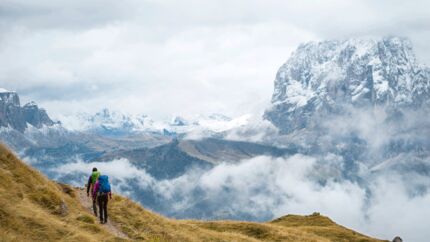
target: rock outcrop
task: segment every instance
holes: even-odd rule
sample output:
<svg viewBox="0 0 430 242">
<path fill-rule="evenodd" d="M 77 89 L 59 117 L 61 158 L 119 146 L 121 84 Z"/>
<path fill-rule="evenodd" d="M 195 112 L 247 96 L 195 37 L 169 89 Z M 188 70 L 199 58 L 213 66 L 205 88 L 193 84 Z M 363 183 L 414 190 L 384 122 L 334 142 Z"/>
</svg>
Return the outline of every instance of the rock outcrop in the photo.
<svg viewBox="0 0 430 242">
<path fill-rule="evenodd" d="M 312 42 L 300 45 L 285 64 L 281 66 L 276 76 L 274 92 L 272 98 L 272 104 L 264 116 L 283 132 L 288 133 L 300 129 L 314 126 L 319 122 L 320 118 L 329 115 L 344 112 L 343 108 L 346 104 L 355 107 L 379 106 L 394 109 L 406 107 L 416 109 L 428 102 L 430 95 L 430 70 L 417 63 L 410 41 L 406 39 L 397 37 L 390 37 L 377 40 L 369 39 L 351 39 L 343 41 L 334 41 Z"/>
<path fill-rule="evenodd" d="M 23 133 L 29 124 L 37 128 L 41 128 L 43 126 L 51 126 L 55 124 L 50 118 L 44 109 L 40 109 L 33 101 L 23 106 L 20 105 L 20 100 L 18 95 L 16 92 L 10 91 L 4 89 L 0 89 L 0 127 L 9 127 Z"/>
</svg>

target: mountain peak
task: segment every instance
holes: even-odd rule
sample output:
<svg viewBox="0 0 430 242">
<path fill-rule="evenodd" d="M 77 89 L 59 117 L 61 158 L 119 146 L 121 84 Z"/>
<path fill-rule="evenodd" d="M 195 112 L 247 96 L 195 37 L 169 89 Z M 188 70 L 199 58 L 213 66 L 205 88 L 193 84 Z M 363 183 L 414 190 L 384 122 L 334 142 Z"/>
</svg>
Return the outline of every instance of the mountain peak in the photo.
<svg viewBox="0 0 430 242">
<path fill-rule="evenodd" d="M 21 107 L 20 102 L 19 95 L 15 92 L 7 91 L 6 89 L 0 88 L 0 127 L 11 127 L 16 130 L 23 132 L 27 128 L 27 124 L 30 124 L 36 128 L 40 128 L 44 125 L 51 126 L 55 124 L 50 118 L 44 109 L 40 109 L 35 102 L 31 102 Z"/>
<path fill-rule="evenodd" d="M 329 110 L 336 109 L 338 105 L 348 104 L 357 106 L 370 105 L 419 107 L 422 103 L 427 102 L 430 92 L 430 73 L 427 68 L 419 65 L 416 61 L 411 42 L 407 38 L 397 37 L 385 37 L 378 39 L 366 39 L 362 38 L 342 40 L 330 40 L 318 42 L 311 42 L 300 45 L 287 61 L 280 68 L 276 76 L 271 108 L 267 111 L 265 116 L 277 126 L 284 126 L 285 122 L 298 124 L 297 126 L 291 125 L 289 129 L 302 128 L 308 116 L 318 110 Z"/>
<path fill-rule="evenodd" d="M 23 106 L 26 107 L 38 107 L 37 103 L 33 101 L 31 101 L 27 103 Z"/>
</svg>

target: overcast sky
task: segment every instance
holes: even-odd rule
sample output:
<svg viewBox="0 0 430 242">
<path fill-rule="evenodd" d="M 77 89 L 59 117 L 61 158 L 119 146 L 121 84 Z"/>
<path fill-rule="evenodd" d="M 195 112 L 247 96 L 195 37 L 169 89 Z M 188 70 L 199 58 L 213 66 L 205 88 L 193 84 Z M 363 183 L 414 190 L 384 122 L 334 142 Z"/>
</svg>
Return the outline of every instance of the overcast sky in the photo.
<svg viewBox="0 0 430 242">
<path fill-rule="evenodd" d="M 314 40 L 369 36 L 397 35 L 408 37 L 413 42 L 419 61 L 430 64 L 430 3 L 426 1 L 410 1 L 390 0 L 382 1 L 334 0 L 290 1 L 260 0 L 220 0 L 212 1 L 190 0 L 130 0 L 118 1 L 96 0 L 53 1 L 49 0 L 0 0 L 0 87 L 18 91 L 23 101 L 34 100 L 47 109 L 51 115 L 56 116 L 85 111 L 92 112 L 104 107 L 135 113 L 144 113 L 157 117 L 169 117 L 173 115 L 183 115 L 221 113 L 234 116 L 250 112 L 261 112 L 269 102 L 273 88 L 273 81 L 277 70 L 299 43 Z"/>
</svg>

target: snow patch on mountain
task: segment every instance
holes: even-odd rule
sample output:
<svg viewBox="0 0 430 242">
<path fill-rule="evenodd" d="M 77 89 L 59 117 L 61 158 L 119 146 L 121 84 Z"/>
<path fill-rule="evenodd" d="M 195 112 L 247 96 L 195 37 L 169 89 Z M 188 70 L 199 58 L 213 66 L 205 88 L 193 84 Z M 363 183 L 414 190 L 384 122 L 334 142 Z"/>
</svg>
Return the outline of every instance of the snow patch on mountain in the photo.
<svg viewBox="0 0 430 242">
<path fill-rule="evenodd" d="M 0 88 L 0 93 L 14 93 L 14 91 L 10 91 L 4 88 Z"/>
<path fill-rule="evenodd" d="M 187 134 L 191 137 L 204 136 L 210 136 L 216 133 L 223 132 L 247 124 L 251 115 L 245 115 L 234 118 L 231 118 L 221 114 L 212 114 L 207 116 L 201 115 L 190 116 L 188 117 L 176 116 L 169 120 L 155 120 L 146 115 L 127 114 L 117 111 L 111 111 L 106 108 L 95 114 L 82 113 L 74 116 L 60 116 L 61 123 L 66 128 L 73 131 L 90 131 L 102 134 L 122 135 L 143 133 L 147 132 L 158 133 L 169 135 L 174 135 Z"/>
<path fill-rule="evenodd" d="M 357 107 L 372 106 L 376 105 L 397 108 L 401 107 L 418 108 L 423 104 L 429 103 L 430 91 L 430 73 L 428 69 L 417 62 L 412 47 L 411 43 L 408 39 L 396 37 L 388 37 L 379 39 L 355 39 L 312 42 L 300 45 L 284 65 L 280 67 L 276 76 L 272 104 L 266 112 L 265 117 L 285 132 L 289 132 L 306 127 L 317 121 L 312 118 L 322 113 L 328 114 L 338 111 L 342 105 L 352 105 Z"/>
<path fill-rule="evenodd" d="M 64 116 L 58 116 L 65 128 L 72 131 L 88 131 L 112 133 L 126 133 L 142 131 L 152 128 L 154 122 L 145 115 L 133 115 L 121 113 L 122 112 L 111 111 L 107 109 L 104 109 L 94 114 L 80 113 L 76 115 Z"/>
</svg>

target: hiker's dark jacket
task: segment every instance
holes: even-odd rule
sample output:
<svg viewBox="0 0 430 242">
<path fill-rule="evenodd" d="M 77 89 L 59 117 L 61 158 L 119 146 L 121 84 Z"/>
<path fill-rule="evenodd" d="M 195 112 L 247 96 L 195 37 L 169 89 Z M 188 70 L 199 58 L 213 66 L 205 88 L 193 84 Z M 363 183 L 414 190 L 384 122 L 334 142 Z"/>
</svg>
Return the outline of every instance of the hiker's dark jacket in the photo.
<svg viewBox="0 0 430 242">
<path fill-rule="evenodd" d="M 90 191 L 90 189 L 92 182 L 92 176 L 90 175 L 88 180 L 87 187 L 87 195 Z"/>
</svg>

